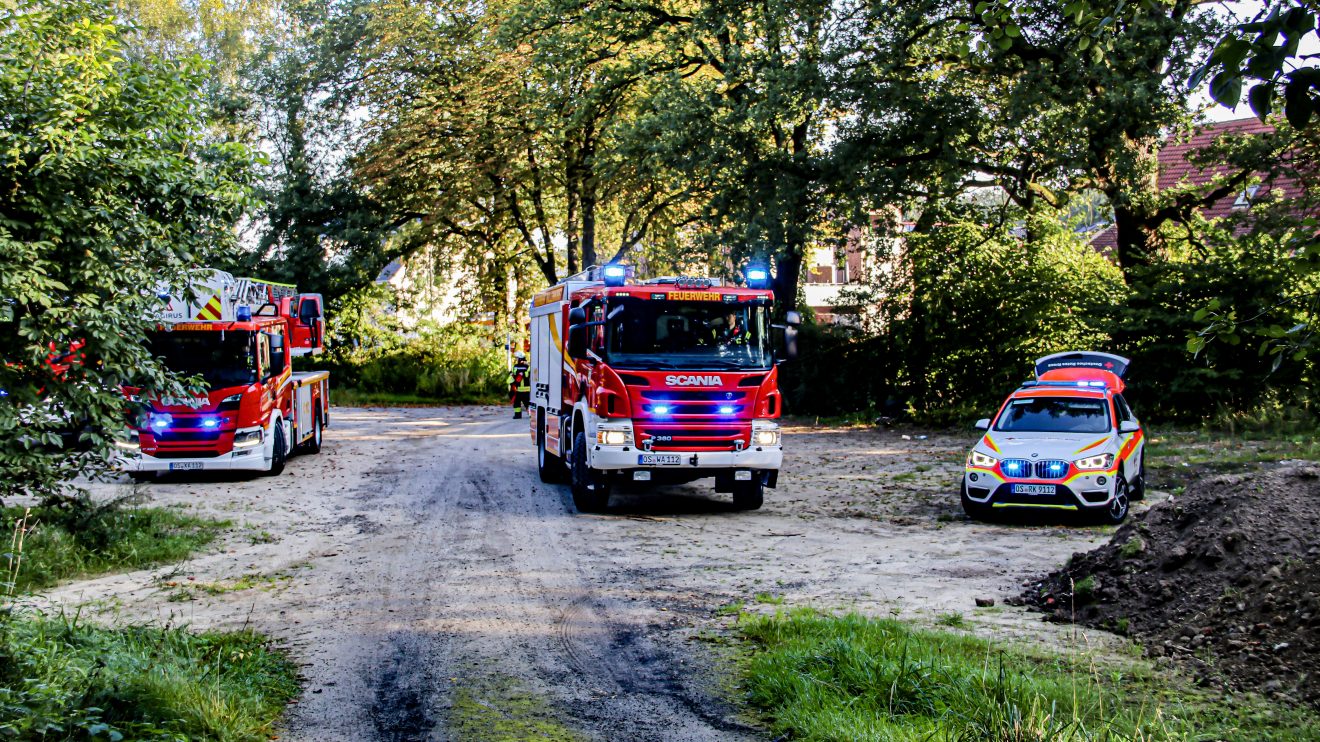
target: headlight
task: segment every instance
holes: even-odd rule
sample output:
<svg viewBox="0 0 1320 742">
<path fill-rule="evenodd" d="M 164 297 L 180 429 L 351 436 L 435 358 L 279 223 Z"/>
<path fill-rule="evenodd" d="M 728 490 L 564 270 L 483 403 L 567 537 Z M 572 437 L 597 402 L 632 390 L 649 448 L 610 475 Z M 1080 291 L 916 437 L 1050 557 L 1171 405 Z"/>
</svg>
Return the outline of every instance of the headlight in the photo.
<svg viewBox="0 0 1320 742">
<path fill-rule="evenodd" d="M 247 447 L 259 445 L 263 442 L 264 437 L 264 433 L 263 429 L 258 427 L 236 431 L 233 445 L 235 448 L 242 447 Z"/>
<path fill-rule="evenodd" d="M 119 438 L 115 440 L 114 445 L 121 450 L 130 451 L 136 451 L 140 450 L 140 437 L 138 431 L 134 430 L 129 430 L 124 438 Z"/>
<path fill-rule="evenodd" d="M 994 457 L 976 451 L 972 451 L 969 458 L 969 465 L 977 467 L 992 468 L 996 465 L 997 461 Z"/>
<path fill-rule="evenodd" d="M 1110 453 L 1084 458 L 1074 462 L 1076 467 L 1081 470 L 1103 470 L 1111 467 L 1114 460 L 1114 454 Z"/>
<path fill-rule="evenodd" d="M 218 411 L 233 410 L 237 410 L 239 409 L 242 397 L 242 392 L 228 396 L 219 402 L 217 408 Z"/>
<path fill-rule="evenodd" d="M 629 445 L 632 438 L 632 429 L 629 427 L 608 427 L 603 425 L 597 428 L 597 443 L 601 445 L 620 446 Z"/>
<path fill-rule="evenodd" d="M 765 447 L 766 446 L 776 446 L 780 444 L 780 431 L 777 425 L 772 423 L 763 423 L 759 425 L 754 424 L 752 434 L 752 445 Z"/>
</svg>

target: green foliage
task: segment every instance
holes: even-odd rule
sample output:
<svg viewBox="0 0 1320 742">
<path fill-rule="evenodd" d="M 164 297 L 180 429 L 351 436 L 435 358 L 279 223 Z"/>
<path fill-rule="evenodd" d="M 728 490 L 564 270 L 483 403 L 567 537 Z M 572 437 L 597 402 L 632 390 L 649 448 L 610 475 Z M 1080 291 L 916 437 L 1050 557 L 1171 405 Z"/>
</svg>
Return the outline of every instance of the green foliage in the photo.
<svg viewBox="0 0 1320 742">
<path fill-rule="evenodd" d="M 233 241 L 232 223 L 247 202 L 244 184 L 251 155 L 245 148 L 205 137 L 209 113 L 199 97 L 207 72 L 195 58 L 169 62 L 149 57 L 131 58 L 121 53 L 122 39 L 111 0 L 80 0 L 58 3 L 23 0 L 0 9 L 0 57 L 24 62 L 0 66 L 0 288 L 0 420 L 0 497 L 22 494 L 56 495 L 68 479 L 105 473 L 113 436 L 125 424 L 121 384 L 132 383 L 147 393 L 178 397 L 188 391 L 151 358 L 142 343 L 158 287 L 181 285 L 185 269 L 208 262 L 217 249 Z M 66 371 L 47 362 L 64 356 L 77 349 Z"/>
<path fill-rule="evenodd" d="M 182 629 L 131 628 L 105 629 L 82 625 L 68 619 L 11 613 L 0 622 L 0 734 L 21 739 L 79 740 L 83 739 L 165 741 L 203 740 L 257 742 L 269 739 L 285 704 L 298 694 L 296 666 L 252 632 L 192 634 Z"/>
<path fill-rule="evenodd" d="M 383 287 L 375 287 L 345 296 L 331 312 L 330 341 L 326 353 L 314 360 L 316 367 L 329 369 L 338 384 L 361 392 L 409 395 L 435 401 L 460 402 L 486 401 L 504 396 L 507 389 L 506 355 L 503 348 L 504 338 L 493 328 L 471 323 L 452 323 L 444 326 L 424 321 L 413 328 L 406 328 L 393 311 L 388 290 Z"/>
<path fill-rule="evenodd" d="M 174 510 L 158 508 L 129 508 L 118 502 L 95 504 L 85 499 L 78 499 L 58 508 L 37 506 L 28 512 L 28 529 L 23 546 L 22 561 L 15 590 L 20 592 L 52 586 L 63 580 L 115 571 L 143 568 L 180 560 L 213 541 L 230 523 L 189 516 Z M 5 533 L 28 509 L 11 506 L 1 511 Z"/>
<path fill-rule="evenodd" d="M 804 342 L 805 358 L 784 368 L 791 411 L 810 414 L 873 408 L 892 415 L 904 410 L 925 421 L 962 423 L 992 413 L 1007 392 L 1028 378 L 1035 358 L 1054 352 L 1082 348 L 1103 350 L 1108 342 L 1095 310 L 1122 300 L 1126 292 L 1118 270 L 1059 222 L 1042 215 L 1024 221 L 1022 237 L 1006 226 L 985 225 L 973 214 L 932 229 L 928 234 L 908 234 L 905 248 L 881 254 L 889 266 L 869 296 L 859 297 L 858 303 L 879 307 L 874 315 L 863 318 L 876 335 L 857 342 L 838 332 L 812 333 Z M 821 378 L 832 378 L 831 384 L 819 384 Z"/>
<path fill-rule="evenodd" d="M 1028 740 L 1047 742 L 1138 739 L 1151 740 L 1280 740 L 1308 738 L 1320 732 L 1320 721 L 1310 712 L 1244 699 L 1220 700 L 1157 677 L 1141 665 L 1117 666 L 1069 655 L 1012 648 L 966 634 L 916 630 L 901 622 L 866 618 L 858 615 L 832 616 L 799 610 L 770 617 L 744 616 L 739 627 L 754 649 L 745 669 L 750 703 L 766 713 L 773 734 L 809 741 Z"/>
</svg>

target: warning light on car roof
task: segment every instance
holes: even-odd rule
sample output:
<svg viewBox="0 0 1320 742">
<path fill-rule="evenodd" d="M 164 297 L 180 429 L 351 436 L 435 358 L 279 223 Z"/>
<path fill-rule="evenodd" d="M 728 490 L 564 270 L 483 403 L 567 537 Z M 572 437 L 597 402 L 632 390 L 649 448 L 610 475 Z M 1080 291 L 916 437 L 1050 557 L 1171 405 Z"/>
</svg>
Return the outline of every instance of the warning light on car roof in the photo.
<svg viewBox="0 0 1320 742">
<path fill-rule="evenodd" d="M 746 282 L 749 288 L 765 288 L 768 284 L 769 276 L 769 272 L 766 268 L 758 266 L 749 266 L 745 272 L 745 276 Z"/>
<path fill-rule="evenodd" d="M 251 321 L 252 317 L 252 311 L 250 306 L 245 305 L 236 306 L 236 320 L 242 322 Z"/>
<path fill-rule="evenodd" d="M 627 275 L 627 271 L 626 267 L 622 265 L 611 264 L 605 266 L 602 270 L 603 279 L 607 286 L 621 286 L 625 283 Z"/>
</svg>

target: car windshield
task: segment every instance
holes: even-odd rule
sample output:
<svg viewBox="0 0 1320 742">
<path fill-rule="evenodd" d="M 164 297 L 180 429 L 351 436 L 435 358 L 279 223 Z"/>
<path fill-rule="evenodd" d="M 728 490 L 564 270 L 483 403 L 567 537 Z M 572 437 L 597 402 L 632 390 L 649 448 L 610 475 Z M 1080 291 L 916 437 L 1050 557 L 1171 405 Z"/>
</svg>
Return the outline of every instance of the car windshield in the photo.
<svg viewBox="0 0 1320 742">
<path fill-rule="evenodd" d="M 995 430 L 1013 432 L 1098 433 L 1108 432 L 1110 428 L 1106 402 L 1102 399 L 1061 397 L 1041 397 L 1011 400 L 999 417 Z"/>
<path fill-rule="evenodd" d="M 701 301 L 612 297 L 605 308 L 595 310 L 605 315 L 605 345 L 609 362 L 617 368 L 667 368 L 697 370 L 752 369 L 768 369 L 773 363 L 770 338 L 767 301 L 743 302 L 725 302 L 722 294 L 709 294 L 714 300 Z"/>
<path fill-rule="evenodd" d="M 254 353 L 253 333 L 249 331 L 161 331 L 150 334 L 148 342 L 152 355 L 162 359 L 167 368 L 187 376 L 200 375 L 210 390 L 253 384 L 257 379 L 257 366 Z"/>
</svg>

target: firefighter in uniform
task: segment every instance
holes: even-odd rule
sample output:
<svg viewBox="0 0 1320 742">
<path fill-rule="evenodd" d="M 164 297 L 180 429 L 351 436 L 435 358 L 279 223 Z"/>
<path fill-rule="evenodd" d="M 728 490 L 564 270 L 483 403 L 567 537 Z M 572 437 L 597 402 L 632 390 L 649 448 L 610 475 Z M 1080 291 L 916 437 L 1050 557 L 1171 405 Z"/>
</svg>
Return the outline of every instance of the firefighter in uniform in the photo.
<svg viewBox="0 0 1320 742">
<path fill-rule="evenodd" d="M 514 409 L 514 419 L 520 419 L 524 409 L 528 407 L 530 402 L 530 372 L 525 353 L 518 350 L 515 354 L 515 363 L 509 375 L 509 389 Z"/>
</svg>

